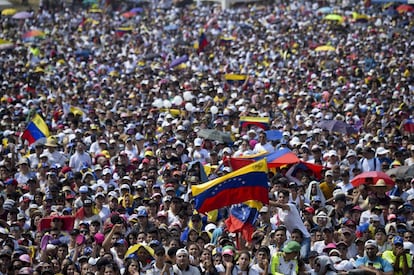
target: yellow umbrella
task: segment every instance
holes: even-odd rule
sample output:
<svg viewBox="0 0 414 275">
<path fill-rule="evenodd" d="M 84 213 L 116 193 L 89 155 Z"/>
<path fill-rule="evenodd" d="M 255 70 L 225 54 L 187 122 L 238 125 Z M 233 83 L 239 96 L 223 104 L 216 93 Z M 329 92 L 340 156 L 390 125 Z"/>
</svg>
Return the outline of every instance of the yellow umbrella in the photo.
<svg viewBox="0 0 414 275">
<path fill-rule="evenodd" d="M 148 252 L 151 256 L 154 256 L 154 251 L 151 247 L 140 244 L 136 244 L 129 247 L 129 248 L 125 254 L 125 258 L 126 257 L 134 253 L 140 249 L 138 248 L 144 247 Z"/>
<path fill-rule="evenodd" d="M 1 13 L 1 15 L 7 16 L 11 16 L 15 14 L 16 12 L 17 14 L 17 10 L 16 9 L 8 8 L 9 9 L 4 9 Z"/>
<path fill-rule="evenodd" d="M 320 46 L 316 48 L 315 47 L 315 51 L 319 52 L 320 51 L 333 51 L 337 50 L 332 46 L 328 45 L 322 45 L 324 46 Z"/>
<path fill-rule="evenodd" d="M 335 21 L 341 22 L 345 19 L 340 15 L 336 14 L 329 14 L 325 16 L 324 19 L 324 20 Z"/>
<path fill-rule="evenodd" d="M 352 19 L 355 21 L 367 21 L 369 20 L 369 16 L 364 14 L 360 14 L 356 12 L 353 12 L 352 15 Z"/>
</svg>

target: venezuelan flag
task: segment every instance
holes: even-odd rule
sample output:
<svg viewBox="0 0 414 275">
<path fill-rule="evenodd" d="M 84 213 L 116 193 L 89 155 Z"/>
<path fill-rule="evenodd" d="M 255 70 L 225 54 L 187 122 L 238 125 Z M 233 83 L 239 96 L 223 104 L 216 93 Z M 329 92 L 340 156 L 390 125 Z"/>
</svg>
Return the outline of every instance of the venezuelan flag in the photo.
<svg viewBox="0 0 414 275">
<path fill-rule="evenodd" d="M 221 36 L 219 42 L 220 46 L 230 46 L 232 42 L 236 40 L 237 39 L 233 36 Z"/>
<path fill-rule="evenodd" d="M 35 114 L 31 121 L 27 126 L 22 135 L 22 138 L 28 141 L 30 145 L 39 140 L 49 137 L 49 130 L 47 125 L 39 114 Z"/>
<path fill-rule="evenodd" d="M 268 117 L 257 117 L 244 116 L 240 117 L 240 126 L 243 128 L 245 128 L 250 125 L 254 125 L 263 129 L 266 130 L 269 128 L 270 122 L 270 118 Z"/>
<path fill-rule="evenodd" d="M 251 200 L 255 200 L 267 204 L 269 200 L 268 194 L 267 164 L 265 158 L 224 176 L 202 184 L 192 186 L 192 193 L 195 200 L 195 207 L 199 212 L 204 213 L 216 209 Z"/>
<path fill-rule="evenodd" d="M 242 237 L 247 241 L 251 241 L 251 237 L 255 230 L 255 224 L 257 220 L 259 213 L 259 209 L 250 207 L 250 206 L 244 203 L 242 204 L 233 205 L 230 209 L 230 214 L 229 218 L 224 221 L 229 232 L 236 233 L 241 233 Z"/>
<path fill-rule="evenodd" d="M 117 37 L 122 37 L 124 34 L 131 33 L 133 29 L 131 28 L 133 27 L 120 27 L 116 29 L 115 33 Z"/>
<path fill-rule="evenodd" d="M 247 77 L 246 75 L 234 74 L 225 74 L 225 79 L 228 84 L 232 85 L 236 83 L 238 83 L 240 85 L 244 84 L 245 81 Z"/>
<path fill-rule="evenodd" d="M 233 170 L 237 170 L 243 167 L 256 161 L 262 160 L 262 159 L 266 158 L 268 168 L 277 168 L 286 165 L 298 163 L 300 162 L 300 160 L 295 153 L 290 150 L 286 148 L 275 150 L 275 151 L 271 153 L 261 153 L 253 155 L 249 155 L 244 157 L 234 158 L 230 158 L 230 164 Z"/>
</svg>

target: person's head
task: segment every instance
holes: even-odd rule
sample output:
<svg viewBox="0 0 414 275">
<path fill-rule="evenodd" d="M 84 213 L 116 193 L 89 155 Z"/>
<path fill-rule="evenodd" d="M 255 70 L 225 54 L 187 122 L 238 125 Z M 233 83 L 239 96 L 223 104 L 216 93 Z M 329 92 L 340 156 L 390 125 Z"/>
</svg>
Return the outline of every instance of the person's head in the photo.
<svg viewBox="0 0 414 275">
<path fill-rule="evenodd" d="M 102 269 L 103 272 L 101 273 L 104 275 L 114 275 L 119 274 L 119 270 L 118 265 L 114 262 L 115 263 L 110 263 L 105 265 Z"/>
<path fill-rule="evenodd" d="M 322 230 L 322 238 L 327 241 L 330 242 L 333 238 L 333 232 L 332 228 L 328 227 L 327 227 Z"/>
<path fill-rule="evenodd" d="M 289 197 L 290 193 L 289 190 L 283 189 L 278 192 L 278 201 L 279 203 L 283 203 L 285 204 L 289 201 Z"/>
<path fill-rule="evenodd" d="M 336 248 L 340 253 L 341 254 L 340 257 L 346 256 L 344 257 L 346 257 L 348 250 L 348 244 L 345 242 L 343 241 L 341 241 L 336 244 Z"/>
<path fill-rule="evenodd" d="M 265 132 L 261 132 L 259 135 L 258 139 L 261 144 L 263 145 L 267 143 L 267 137 Z"/>
<path fill-rule="evenodd" d="M 385 228 L 381 227 L 377 227 L 379 228 L 376 228 L 375 233 L 375 241 L 380 244 L 382 244 L 386 242 L 387 238 Z"/>
<path fill-rule="evenodd" d="M 256 252 L 255 258 L 256 258 L 259 265 L 263 263 L 263 261 L 269 261 L 270 259 L 270 249 L 266 246 L 260 246 L 258 250 Z"/>
<path fill-rule="evenodd" d="M 321 275 L 325 274 L 329 271 L 336 271 L 334 267 L 334 264 L 330 257 L 325 255 L 320 255 L 322 256 L 319 256 L 315 259 L 314 270 L 316 274 Z"/>
<path fill-rule="evenodd" d="M 395 255 L 400 254 L 404 249 L 404 240 L 403 238 L 399 236 L 395 236 L 393 239 L 392 243 L 393 251 Z"/>
<path fill-rule="evenodd" d="M 250 253 L 247 251 L 243 251 L 239 253 L 239 256 L 237 260 L 237 263 L 242 271 L 247 271 L 250 263 L 251 257 Z"/>
<path fill-rule="evenodd" d="M 281 245 L 287 240 L 287 233 L 286 227 L 282 226 L 280 226 L 274 231 L 274 235 L 273 237 L 276 243 L 276 244 Z"/>
<path fill-rule="evenodd" d="M 301 247 L 300 243 L 299 243 L 295 241 L 291 240 L 284 246 L 282 250 L 284 254 L 285 260 L 288 261 L 292 260 L 299 256 L 299 254 Z"/>
<path fill-rule="evenodd" d="M 187 250 L 183 248 L 182 249 L 178 249 L 176 253 L 176 263 L 178 267 L 182 270 L 184 270 L 188 268 L 189 264 L 189 254 Z"/>
<path fill-rule="evenodd" d="M 375 259 L 376 256 L 378 251 L 378 247 L 377 243 L 373 240 L 369 240 L 367 241 L 366 241 L 364 246 L 367 257 L 371 260 Z"/>
<path fill-rule="evenodd" d="M 224 246 L 222 249 L 222 257 L 224 262 L 233 262 L 235 257 L 235 252 L 233 247 L 229 246 Z"/>
<path fill-rule="evenodd" d="M 304 236 L 302 231 L 300 229 L 296 228 L 292 230 L 291 235 L 291 240 L 295 241 L 299 243 L 302 243 L 303 239 Z"/>
<path fill-rule="evenodd" d="M 329 170 L 325 172 L 325 182 L 330 183 L 334 182 L 333 181 L 333 175 L 334 175 L 332 170 Z"/>
<path fill-rule="evenodd" d="M 154 257 L 157 262 L 161 262 L 165 261 L 166 257 L 166 252 L 164 247 L 162 246 L 157 246 L 154 250 Z"/>
<path fill-rule="evenodd" d="M 138 260 L 134 258 L 127 258 L 125 261 L 125 274 L 129 274 L 133 275 L 137 273 L 139 274 L 140 272 L 140 266 Z"/>
</svg>

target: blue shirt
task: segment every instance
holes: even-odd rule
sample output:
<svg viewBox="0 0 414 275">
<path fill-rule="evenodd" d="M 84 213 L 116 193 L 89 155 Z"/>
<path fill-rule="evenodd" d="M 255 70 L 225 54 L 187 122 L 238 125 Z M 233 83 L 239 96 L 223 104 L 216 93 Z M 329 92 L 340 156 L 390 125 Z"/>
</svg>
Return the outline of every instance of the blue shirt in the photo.
<svg viewBox="0 0 414 275">
<path fill-rule="evenodd" d="M 357 268 L 363 266 L 368 266 L 372 265 L 373 266 L 378 270 L 382 271 L 383 272 L 389 272 L 393 271 L 393 267 L 389 262 L 382 258 L 377 256 L 373 261 L 368 259 L 368 257 L 362 257 L 357 259 L 355 263 L 355 264 Z"/>
</svg>

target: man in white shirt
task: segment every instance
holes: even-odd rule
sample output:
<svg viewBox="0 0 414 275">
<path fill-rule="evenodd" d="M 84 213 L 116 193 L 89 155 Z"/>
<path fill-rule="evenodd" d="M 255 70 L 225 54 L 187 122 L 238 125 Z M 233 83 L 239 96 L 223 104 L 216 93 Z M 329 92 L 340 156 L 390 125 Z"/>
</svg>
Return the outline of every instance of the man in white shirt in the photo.
<svg viewBox="0 0 414 275">
<path fill-rule="evenodd" d="M 255 146 L 253 150 L 254 153 L 258 153 L 265 152 L 272 153 L 275 149 L 273 145 L 271 143 L 267 142 L 267 138 L 266 133 L 262 132 L 259 135 L 259 141 Z"/>
<path fill-rule="evenodd" d="M 283 189 L 278 192 L 278 197 L 277 201 L 270 201 L 268 205 L 279 208 L 277 214 L 279 219 L 286 227 L 291 234 L 294 229 L 299 229 L 303 234 L 303 240 L 301 244 L 301 254 L 300 252 L 301 257 L 306 259 L 310 251 L 310 235 L 302 220 L 301 216 L 295 204 L 289 203 L 290 191 L 285 189 Z"/>
<path fill-rule="evenodd" d="M 201 274 L 198 268 L 194 266 L 190 265 L 189 256 L 189 252 L 185 249 L 183 248 L 176 251 L 176 263 L 177 264 L 173 265 L 174 274 L 181 275 L 199 275 Z"/>
<path fill-rule="evenodd" d="M 48 161 L 51 164 L 59 164 L 62 168 L 65 164 L 66 166 L 67 159 L 66 155 L 64 153 L 57 150 L 58 145 L 57 142 L 56 138 L 51 137 L 50 136 L 45 144 L 46 150 L 43 152 L 47 155 Z"/>
<path fill-rule="evenodd" d="M 82 142 L 78 142 L 76 148 L 76 152 L 71 157 L 69 162 L 69 166 L 71 167 L 73 171 L 78 172 L 79 172 L 84 165 L 88 165 L 88 167 L 92 167 L 92 160 L 89 154 L 85 152 L 85 146 Z"/>
<path fill-rule="evenodd" d="M 375 150 L 370 147 L 366 147 L 364 150 L 363 156 L 364 156 L 360 161 L 361 170 L 362 172 L 375 171 L 381 171 L 381 164 L 378 158 L 375 157 Z"/>
</svg>

